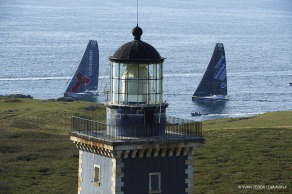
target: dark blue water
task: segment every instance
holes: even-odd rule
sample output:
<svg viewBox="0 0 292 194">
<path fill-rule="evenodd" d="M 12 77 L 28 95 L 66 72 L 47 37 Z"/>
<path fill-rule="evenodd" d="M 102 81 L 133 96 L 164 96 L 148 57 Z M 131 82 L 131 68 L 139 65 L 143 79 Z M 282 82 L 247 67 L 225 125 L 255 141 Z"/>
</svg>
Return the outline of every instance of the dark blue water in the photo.
<svg viewBox="0 0 292 194">
<path fill-rule="evenodd" d="M 168 114 L 195 120 L 210 119 L 221 117 L 232 117 L 247 116 L 266 112 L 284 110 L 292 110 L 292 86 L 287 86 L 292 80 L 292 0 L 286 0 L 185 0 L 181 1 L 173 0 L 139 1 L 139 25 L 143 30 L 142 40 L 154 46 L 166 60 L 164 64 L 164 99 L 169 103 Z M 108 57 L 121 45 L 132 40 L 131 30 L 136 24 L 136 0 L 113 1 L 89 0 L 85 1 L 79 0 L 0 0 L 0 95 L 17 93 L 28 94 L 38 99 L 46 99 L 62 97 L 68 81 L 74 72 L 76 65 L 81 58 L 89 39 L 98 40 L 100 51 L 100 81 L 99 88 L 103 89 L 108 84 L 110 71 Z M 192 102 L 191 98 L 201 78 L 210 59 L 216 42 L 222 42 L 225 47 L 227 63 L 228 85 L 230 100 L 222 104 L 213 103 L 199 104 Z M 200 111 L 209 115 L 201 117 L 191 117 L 190 112 Z M 106 97 L 101 96 L 101 102 Z"/>
</svg>

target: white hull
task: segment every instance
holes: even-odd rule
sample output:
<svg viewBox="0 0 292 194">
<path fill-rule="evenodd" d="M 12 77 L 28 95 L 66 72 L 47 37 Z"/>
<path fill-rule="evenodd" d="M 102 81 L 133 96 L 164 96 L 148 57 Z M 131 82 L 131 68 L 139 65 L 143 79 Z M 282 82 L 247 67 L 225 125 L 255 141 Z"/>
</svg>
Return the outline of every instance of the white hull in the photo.
<svg viewBox="0 0 292 194">
<path fill-rule="evenodd" d="M 67 98 L 71 98 L 75 100 L 88 101 L 96 102 L 98 98 L 98 96 L 99 96 L 97 91 L 85 91 L 87 92 L 78 93 L 74 93 L 68 92 L 64 93 L 64 97 Z"/>
<path fill-rule="evenodd" d="M 203 97 L 193 96 L 192 99 L 194 100 L 198 100 L 213 101 L 221 101 L 230 99 L 227 97 L 229 96 L 221 95 L 214 95 L 210 96 Z"/>
</svg>

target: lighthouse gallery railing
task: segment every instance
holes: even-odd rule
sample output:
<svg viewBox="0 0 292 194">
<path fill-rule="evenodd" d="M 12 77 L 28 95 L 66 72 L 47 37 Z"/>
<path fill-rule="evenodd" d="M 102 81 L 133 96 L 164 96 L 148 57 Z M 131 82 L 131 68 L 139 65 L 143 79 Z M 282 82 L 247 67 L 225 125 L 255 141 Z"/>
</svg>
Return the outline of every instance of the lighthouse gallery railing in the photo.
<svg viewBox="0 0 292 194">
<path fill-rule="evenodd" d="M 155 126 L 134 125 L 130 125 L 126 126 L 128 131 L 127 136 L 121 136 L 117 134 L 115 128 L 120 126 L 109 125 L 101 121 L 79 117 L 73 116 L 71 119 L 71 132 L 75 132 L 86 135 L 98 138 L 107 139 L 117 140 L 121 139 L 128 139 L 147 138 L 164 139 L 183 138 L 202 137 L 202 122 L 196 122 L 194 121 L 182 123 L 165 123 L 165 129 L 164 133 L 154 136 L 150 134 L 153 134 L 153 128 L 155 131 Z M 144 134 L 149 134 L 148 136 L 138 137 L 138 130 L 143 130 L 147 132 Z"/>
</svg>

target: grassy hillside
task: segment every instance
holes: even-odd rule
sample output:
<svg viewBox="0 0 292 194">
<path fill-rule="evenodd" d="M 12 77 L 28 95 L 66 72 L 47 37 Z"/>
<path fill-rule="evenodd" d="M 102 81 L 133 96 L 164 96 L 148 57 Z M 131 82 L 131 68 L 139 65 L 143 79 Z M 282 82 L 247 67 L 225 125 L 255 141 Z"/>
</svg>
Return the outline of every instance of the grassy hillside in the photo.
<svg viewBox="0 0 292 194">
<path fill-rule="evenodd" d="M 83 115 L 89 117 L 95 117 L 104 115 L 105 111 L 104 107 L 95 103 L 81 102 L 67 102 L 49 101 L 28 99 L 0 98 L 0 193 L 14 193 L 29 194 L 38 193 L 63 194 L 77 193 L 78 150 L 70 140 L 68 134 L 70 127 L 70 117 L 73 115 Z"/>
<path fill-rule="evenodd" d="M 102 105 L 86 102 L 65 102 L 19 98 L 0 98 L 0 193 L 30 193 L 53 193 L 77 193 L 78 150 L 69 139 L 68 132 L 70 128 L 70 116 L 75 115 L 81 115 L 89 117 L 104 117 L 105 109 Z M 212 120 L 203 123 L 204 145 L 197 150 L 195 164 L 195 193 L 269 193 L 288 192 L 292 187 L 292 111 L 268 113 L 249 118 Z M 240 187 L 256 185 L 287 186 L 287 189 L 271 189 L 255 188 L 245 189 Z"/>
<path fill-rule="evenodd" d="M 206 140 L 203 146 L 196 152 L 195 169 L 195 193 L 279 193 L 292 191 L 292 110 L 285 112 L 278 112 L 268 113 L 248 118 L 223 119 L 208 121 L 204 122 L 203 128 L 204 136 Z M 273 186 L 280 186 L 277 189 L 272 187 Z"/>
</svg>

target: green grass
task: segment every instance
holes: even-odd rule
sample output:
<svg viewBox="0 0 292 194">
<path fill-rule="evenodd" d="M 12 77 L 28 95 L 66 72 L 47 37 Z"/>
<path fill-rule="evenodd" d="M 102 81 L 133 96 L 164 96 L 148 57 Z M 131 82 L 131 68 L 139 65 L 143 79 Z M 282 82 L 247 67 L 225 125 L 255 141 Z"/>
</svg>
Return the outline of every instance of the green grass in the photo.
<svg viewBox="0 0 292 194">
<path fill-rule="evenodd" d="M 197 150 L 195 158 L 195 193 L 266 193 L 291 192 L 292 184 L 292 110 L 285 112 L 278 112 L 268 113 L 248 118 L 222 119 L 204 122 L 203 129 L 205 140 L 204 145 Z M 286 186 L 288 189 L 256 189 L 255 185 L 272 186 Z M 241 186 L 250 186 L 255 187 L 250 189 L 237 189 Z"/>
<path fill-rule="evenodd" d="M 105 106 L 87 102 L 64 102 L 44 100 L 5 98 L 0 98 L 0 193 L 19 194 L 47 193 L 54 194 L 77 193 L 78 150 L 69 139 L 70 119 L 71 115 L 91 117 L 105 117 Z M 195 168 L 194 193 L 287 193 L 291 192 L 292 184 L 292 111 L 263 114 L 248 118 L 222 119 L 203 122 L 203 133 L 205 140 L 203 146 L 198 149 L 195 156 Z M 288 186 L 285 190 L 269 189 L 238 189 L 238 186 L 253 186 L 255 185 L 277 185 Z"/>
<path fill-rule="evenodd" d="M 103 105 L 98 105 L 94 103 L 84 102 L 69 102 L 49 101 L 28 99 L 0 98 L 0 193 L 14 194 L 29 194 L 38 193 L 63 194 L 77 193 L 78 154 L 78 150 L 69 139 L 70 119 L 71 115 L 82 115 L 88 117 L 93 117 L 104 116 L 105 112 Z"/>
<path fill-rule="evenodd" d="M 78 153 L 76 148 L 68 140 L 68 136 L 62 135 L 57 135 L 35 131 L 28 131 L 12 132 L 1 128 L 0 145 L 0 158 L 1 162 L 0 169 L 0 193 L 76 193 L 76 185 L 77 183 L 76 176 L 78 165 Z"/>
</svg>

